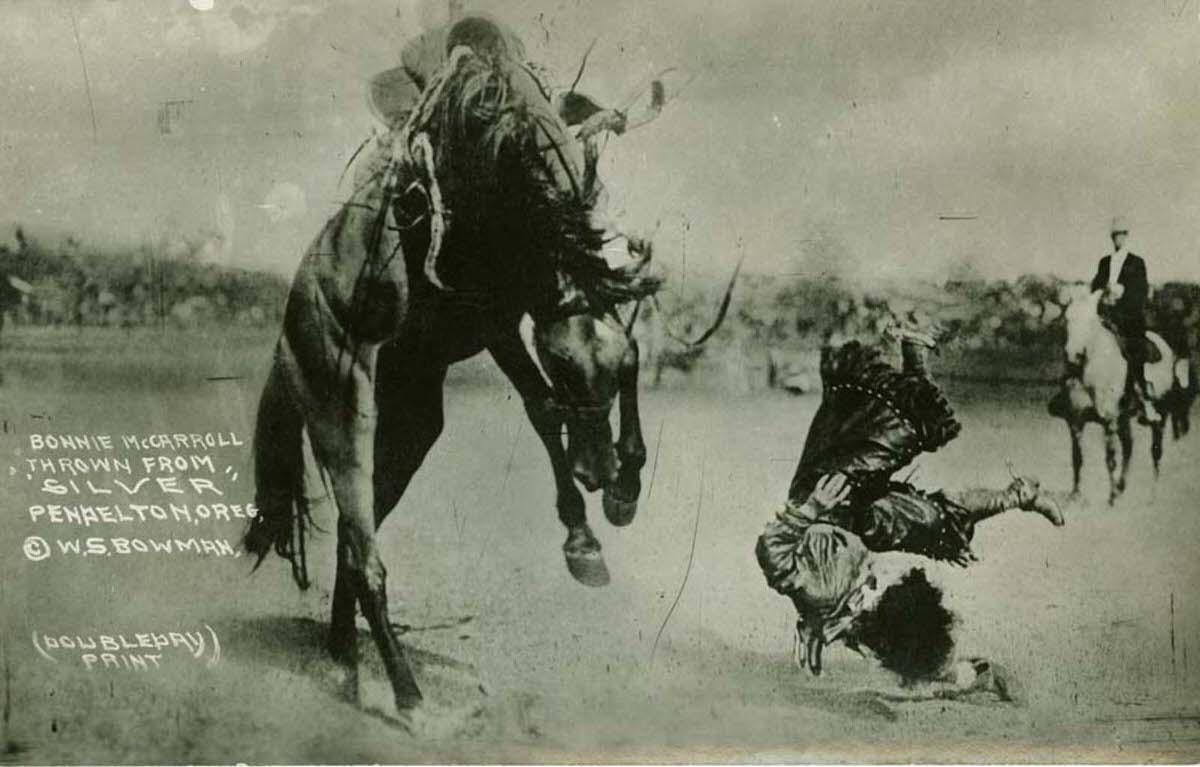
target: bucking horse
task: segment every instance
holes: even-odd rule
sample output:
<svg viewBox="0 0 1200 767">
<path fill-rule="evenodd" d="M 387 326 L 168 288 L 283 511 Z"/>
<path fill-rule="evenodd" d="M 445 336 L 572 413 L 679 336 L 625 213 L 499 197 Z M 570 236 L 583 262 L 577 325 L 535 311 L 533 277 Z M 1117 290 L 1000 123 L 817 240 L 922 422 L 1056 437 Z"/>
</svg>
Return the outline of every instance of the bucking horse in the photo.
<svg viewBox="0 0 1200 767">
<path fill-rule="evenodd" d="M 576 479 L 589 491 L 603 489 L 605 514 L 615 525 L 628 524 L 634 516 L 646 454 L 637 405 L 638 348 L 616 310 L 654 295 L 662 281 L 649 273 L 650 246 L 641 242 L 631 263 L 613 268 L 599 254 L 605 242 L 588 217 L 595 202 L 596 144 L 582 134 L 574 136 L 530 70 L 511 59 L 459 45 L 427 86 L 406 122 L 379 136 L 357 166 L 352 193 L 306 251 L 294 277 L 273 362 L 259 405 L 254 445 L 258 512 L 244 539 L 259 564 L 272 549 L 290 561 L 296 583 L 307 588 L 306 541 L 312 522 L 304 485 L 304 432 L 337 507 L 337 564 L 328 650 L 346 672 L 347 695 L 358 698 L 356 610 L 361 605 L 402 713 L 417 705 L 423 696 L 389 619 L 385 568 L 374 532 L 397 503 L 443 427 L 443 385 L 449 365 L 486 350 L 515 385 L 550 458 L 557 486 L 557 512 L 568 533 L 563 553 L 574 577 L 596 586 L 609 578 Z M 532 354 L 520 335 L 525 316 L 533 319 Z M 614 443 L 609 416 L 619 398 L 619 433 Z M 728 290 L 715 324 L 728 307 Z"/>
</svg>

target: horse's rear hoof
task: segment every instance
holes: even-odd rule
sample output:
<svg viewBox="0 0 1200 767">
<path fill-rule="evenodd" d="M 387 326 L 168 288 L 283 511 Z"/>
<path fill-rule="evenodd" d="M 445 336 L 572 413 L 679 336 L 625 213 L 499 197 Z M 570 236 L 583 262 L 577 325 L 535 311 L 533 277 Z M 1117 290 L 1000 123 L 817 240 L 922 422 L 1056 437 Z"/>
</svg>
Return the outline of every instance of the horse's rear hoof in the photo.
<svg viewBox="0 0 1200 767">
<path fill-rule="evenodd" d="M 478 702 L 461 705 L 448 705 L 424 703 L 419 700 L 406 708 L 401 708 L 398 703 L 396 720 L 402 728 L 412 736 L 422 740 L 440 740 L 477 735 L 483 730 L 485 709 L 483 705 Z"/>
<path fill-rule="evenodd" d="M 638 507 L 638 498 L 628 500 L 621 498 L 613 488 L 605 488 L 603 492 L 602 503 L 605 516 L 612 525 L 620 527 L 629 525 L 635 518 Z"/>
<path fill-rule="evenodd" d="M 401 714 L 417 710 L 423 703 L 423 696 L 417 691 L 416 693 L 407 695 L 397 695 L 395 698 L 395 704 L 397 712 Z"/>
<path fill-rule="evenodd" d="M 328 682 L 331 686 L 334 694 L 338 699 L 355 706 L 361 706 L 361 691 L 358 670 L 356 666 L 350 666 L 336 661 L 328 672 Z"/>
</svg>

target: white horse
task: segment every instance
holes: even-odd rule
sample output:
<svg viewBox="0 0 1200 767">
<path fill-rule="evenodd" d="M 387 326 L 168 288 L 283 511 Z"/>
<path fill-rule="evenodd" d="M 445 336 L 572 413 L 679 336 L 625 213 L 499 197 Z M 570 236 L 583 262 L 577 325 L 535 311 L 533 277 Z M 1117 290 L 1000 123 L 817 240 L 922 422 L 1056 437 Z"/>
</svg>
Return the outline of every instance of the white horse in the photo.
<svg viewBox="0 0 1200 767">
<path fill-rule="evenodd" d="M 1065 312 L 1067 335 L 1065 353 L 1068 372 L 1063 389 L 1051 404 L 1051 413 L 1066 420 L 1070 429 L 1073 464 L 1073 493 L 1079 494 L 1083 458 L 1081 440 L 1083 429 L 1088 422 L 1100 423 L 1104 429 L 1106 444 L 1106 462 L 1110 477 L 1110 506 L 1124 490 L 1132 446 L 1132 405 L 1125 396 L 1127 366 L 1117 335 L 1100 320 L 1099 307 L 1105 295 L 1104 289 L 1073 297 Z M 1146 364 L 1145 375 L 1149 395 L 1159 412 L 1165 412 L 1164 401 L 1180 386 L 1186 386 L 1186 382 L 1180 381 L 1176 355 L 1158 333 L 1146 332 L 1147 342 L 1157 348 L 1159 360 Z M 1156 480 L 1159 474 L 1165 423 L 1160 420 L 1150 425 L 1152 433 L 1151 454 Z M 1117 473 L 1117 446 L 1121 449 L 1121 468 Z"/>
</svg>

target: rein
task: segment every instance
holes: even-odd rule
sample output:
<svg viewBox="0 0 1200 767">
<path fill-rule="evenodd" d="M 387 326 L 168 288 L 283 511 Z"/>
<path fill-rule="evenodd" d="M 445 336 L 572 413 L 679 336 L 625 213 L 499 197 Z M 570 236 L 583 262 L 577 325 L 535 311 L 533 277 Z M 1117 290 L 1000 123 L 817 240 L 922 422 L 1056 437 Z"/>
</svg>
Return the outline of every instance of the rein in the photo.
<svg viewBox="0 0 1200 767">
<path fill-rule="evenodd" d="M 702 345 L 713 336 L 723 323 L 731 303 L 732 296 L 735 285 L 744 261 L 744 253 L 737 263 L 726 288 L 716 316 L 713 322 L 706 330 L 693 340 L 686 339 L 672 330 L 657 295 L 651 297 L 654 306 L 663 318 L 664 331 L 668 337 L 690 349 L 693 349 Z M 629 326 L 631 330 L 642 301 L 638 300 L 634 313 L 629 322 Z"/>
<path fill-rule="evenodd" d="M 563 420 L 571 419 L 587 423 L 596 423 L 607 421 L 612 409 L 612 403 L 601 404 L 591 403 L 581 404 L 565 402 L 553 392 L 548 397 L 540 403 L 542 408 Z"/>
<path fill-rule="evenodd" d="M 458 46 L 451 53 L 447 62 L 434 76 L 396 136 L 395 143 L 399 145 L 402 156 L 394 156 L 389 161 L 389 170 L 393 171 L 405 160 L 425 176 L 425 185 L 414 182 L 406 191 L 411 191 L 414 185 L 420 187 L 426 198 L 430 225 L 430 239 L 423 270 L 426 277 L 437 289 L 448 290 L 437 274 L 437 260 L 441 251 L 449 212 L 444 204 L 436 172 L 437 162 L 433 147 L 426 129 L 445 88 L 463 60 L 476 54 L 467 46 Z M 392 172 L 385 183 L 396 185 L 399 174 Z"/>
</svg>

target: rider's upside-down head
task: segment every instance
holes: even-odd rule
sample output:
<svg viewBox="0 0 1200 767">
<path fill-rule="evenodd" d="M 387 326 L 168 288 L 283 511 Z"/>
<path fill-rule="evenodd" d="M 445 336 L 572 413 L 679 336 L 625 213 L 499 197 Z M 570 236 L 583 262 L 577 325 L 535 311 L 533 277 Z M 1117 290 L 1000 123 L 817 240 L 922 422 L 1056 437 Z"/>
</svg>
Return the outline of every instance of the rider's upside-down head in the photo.
<svg viewBox="0 0 1200 767">
<path fill-rule="evenodd" d="M 904 685 L 934 680 L 943 674 L 951 660 L 954 648 L 953 630 L 957 619 L 943 604 L 942 591 L 929 581 L 923 568 L 910 568 L 896 581 L 880 589 L 872 554 L 855 534 L 835 526 L 818 523 L 805 527 L 795 545 L 790 577 L 777 584 L 792 601 L 797 611 L 795 643 L 795 662 L 815 675 L 821 673 L 823 650 L 827 645 L 840 641 L 857 652 L 875 657 L 884 668 L 898 675 Z M 770 566 L 772 539 L 769 531 L 760 539 L 758 556 L 766 571 Z"/>
<path fill-rule="evenodd" d="M 941 589 L 930 582 L 923 568 L 912 568 L 897 582 L 884 589 L 877 602 L 856 616 L 841 639 L 851 649 L 868 648 L 885 668 L 899 676 L 904 685 L 935 679 L 940 676 L 951 660 L 954 648 L 953 630 L 956 622 L 955 615 L 943 605 Z"/>
</svg>

